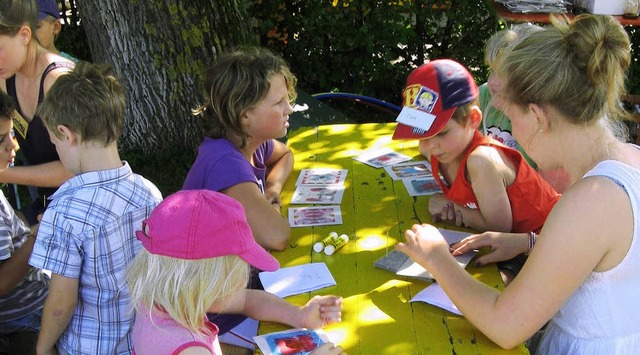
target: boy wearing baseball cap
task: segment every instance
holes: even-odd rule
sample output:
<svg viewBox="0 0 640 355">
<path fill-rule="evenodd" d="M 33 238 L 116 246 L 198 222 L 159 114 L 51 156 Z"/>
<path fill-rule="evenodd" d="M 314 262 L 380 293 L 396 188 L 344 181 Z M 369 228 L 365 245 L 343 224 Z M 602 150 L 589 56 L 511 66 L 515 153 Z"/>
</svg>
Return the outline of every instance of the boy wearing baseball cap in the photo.
<svg viewBox="0 0 640 355">
<path fill-rule="evenodd" d="M 412 71 L 408 77 L 403 94 L 403 109 L 397 119 L 398 124 L 393 139 L 419 139 L 419 150 L 431 163 L 434 177 L 444 193 L 432 195 L 429 200 L 429 210 L 434 222 L 447 221 L 481 231 L 524 232 L 539 232 L 549 212 L 559 198 L 553 188 L 540 177 L 517 150 L 509 148 L 497 141 L 480 133 L 478 128 L 482 120 L 482 113 L 477 105 L 478 87 L 470 73 L 461 64 L 449 59 L 432 60 Z M 506 266 L 512 275 L 518 272 L 522 262 L 514 267 Z M 502 275 L 508 282 L 511 275 Z"/>
<path fill-rule="evenodd" d="M 78 62 L 78 59 L 67 53 L 59 50 L 55 47 L 55 42 L 59 35 L 62 29 L 62 25 L 60 21 L 60 13 L 57 2 L 56 0 L 37 0 L 38 18 L 38 23 L 36 33 L 35 33 L 38 40 L 43 47 L 53 53 L 57 54 L 74 62 Z"/>
<path fill-rule="evenodd" d="M 333 296 L 317 296 L 302 307 L 297 307 L 264 291 L 246 289 L 251 266 L 267 271 L 276 271 L 279 267 L 278 262 L 254 240 L 241 203 L 221 193 L 208 190 L 184 190 L 169 196 L 154 209 L 149 218 L 144 221 L 137 237 L 144 247 L 131 264 L 127 276 L 132 302 L 136 309 L 136 318 L 132 333 L 132 337 L 135 353 L 139 355 L 150 354 L 158 355 L 179 353 L 188 349 L 203 348 L 203 353 L 221 354 L 217 336 L 219 328 L 206 317 L 207 312 L 245 313 L 253 318 L 283 323 L 296 327 L 317 328 L 340 320 L 342 306 L 340 298 Z M 342 348 L 328 344 L 315 350 L 312 354 L 342 354 Z"/>
</svg>

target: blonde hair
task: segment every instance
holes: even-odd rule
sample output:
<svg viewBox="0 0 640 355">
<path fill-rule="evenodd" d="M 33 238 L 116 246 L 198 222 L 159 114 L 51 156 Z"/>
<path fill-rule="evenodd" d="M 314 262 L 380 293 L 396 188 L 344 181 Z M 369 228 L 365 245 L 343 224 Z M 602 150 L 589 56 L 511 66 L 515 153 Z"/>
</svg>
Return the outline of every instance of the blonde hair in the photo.
<svg viewBox="0 0 640 355">
<path fill-rule="evenodd" d="M 134 259 L 129 267 L 127 274 L 127 280 L 132 303 L 137 311 L 151 313 L 156 309 L 160 309 L 185 328 L 199 334 L 208 335 L 208 330 L 205 326 L 204 320 L 208 309 L 214 302 L 230 300 L 242 289 L 246 288 L 249 280 L 250 270 L 249 264 L 236 255 L 231 255 L 199 260 L 187 260 L 151 254 L 143 248 Z"/>
<path fill-rule="evenodd" d="M 542 27 L 528 23 L 518 24 L 509 29 L 505 29 L 497 32 L 490 37 L 485 46 L 485 57 L 484 55 L 485 64 L 490 67 L 496 68 L 500 63 L 511 51 L 511 50 L 531 34 L 544 29 Z"/>
<path fill-rule="evenodd" d="M 257 47 L 243 47 L 228 53 L 221 54 L 213 66 L 206 71 L 204 86 L 207 91 L 207 101 L 192 111 L 194 115 L 202 115 L 202 123 L 204 134 L 212 138 L 229 138 L 233 135 L 241 139 L 241 149 L 245 145 L 249 136 L 243 128 L 240 119 L 243 114 L 258 105 L 267 95 L 274 75 L 283 75 L 287 86 L 289 100 L 293 103 L 297 94 L 295 88 L 297 81 L 284 59 L 265 48 Z"/>
<path fill-rule="evenodd" d="M 552 17 L 553 26 L 531 34 L 512 50 L 499 70 L 506 81 L 503 91 L 508 100 L 523 107 L 530 103 L 552 106 L 573 124 L 584 124 L 594 122 L 605 115 L 611 118 L 621 118 L 627 115 L 620 104 L 620 98 L 624 93 L 625 74 L 631 60 L 629 37 L 621 25 L 612 16 L 598 16 L 586 14 L 577 17 L 570 24 L 567 19 Z"/>
</svg>

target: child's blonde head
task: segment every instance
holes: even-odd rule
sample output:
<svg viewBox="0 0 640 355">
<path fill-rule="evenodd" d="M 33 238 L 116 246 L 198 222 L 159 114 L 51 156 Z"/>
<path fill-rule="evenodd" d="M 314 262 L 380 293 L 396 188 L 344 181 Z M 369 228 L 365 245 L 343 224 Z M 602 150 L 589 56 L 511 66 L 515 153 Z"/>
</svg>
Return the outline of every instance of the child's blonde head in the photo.
<svg viewBox="0 0 640 355">
<path fill-rule="evenodd" d="M 227 53 L 221 54 L 215 63 L 207 72 L 205 78 L 205 89 L 208 95 L 207 101 L 201 106 L 193 110 L 194 114 L 203 116 L 202 122 L 205 135 L 212 138 L 225 138 L 236 137 L 241 140 L 241 148 L 246 144 L 248 136 L 240 121 L 243 114 L 257 105 L 265 98 L 269 91 L 273 75 L 283 75 L 287 86 L 290 102 L 296 99 L 295 87 L 297 80 L 284 60 L 267 49 L 256 47 L 246 47 Z"/>
<path fill-rule="evenodd" d="M 63 125 L 79 134 L 84 142 L 90 141 L 107 145 L 118 140 L 123 130 L 125 111 L 125 96 L 124 89 L 112 73 L 112 67 L 81 62 L 72 71 L 59 77 L 48 91 L 45 99 L 39 107 L 38 112 L 48 129 L 61 138 L 61 133 L 57 130 L 57 125 Z"/>
<path fill-rule="evenodd" d="M 139 312 L 152 313 L 156 307 L 165 312 L 172 318 L 184 327 L 196 333 L 203 334 L 206 330 L 204 322 L 208 308 L 215 302 L 224 302 L 233 298 L 239 291 L 247 286 L 251 267 L 237 255 L 231 255 L 199 260 L 187 260 L 151 254 L 143 249 L 132 261 L 127 274 L 127 279 L 132 303 Z"/>
<path fill-rule="evenodd" d="M 497 32 L 490 37 L 485 46 L 485 64 L 492 68 L 496 68 L 500 63 L 511 51 L 511 50 L 531 34 L 543 29 L 542 27 L 528 23 L 523 24 L 518 24 L 509 29 L 505 29 Z"/>
<path fill-rule="evenodd" d="M 574 124 L 583 124 L 594 122 L 606 114 L 610 117 L 622 117 L 626 115 L 621 106 L 619 100 L 624 91 L 625 72 L 631 61 L 629 37 L 620 24 L 610 16 L 597 16 L 586 14 L 578 16 L 570 24 L 565 20 L 553 18 L 553 26 L 531 34 L 512 50 L 501 67 L 500 72 L 506 80 L 503 93 L 508 101 L 524 107 L 531 103 L 552 106 Z"/>
</svg>

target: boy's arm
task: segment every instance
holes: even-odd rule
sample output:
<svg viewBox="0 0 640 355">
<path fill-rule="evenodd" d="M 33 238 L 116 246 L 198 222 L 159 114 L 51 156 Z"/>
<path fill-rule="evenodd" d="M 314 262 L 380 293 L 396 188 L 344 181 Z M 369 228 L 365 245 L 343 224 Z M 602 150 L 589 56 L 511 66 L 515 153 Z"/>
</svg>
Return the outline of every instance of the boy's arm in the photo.
<svg viewBox="0 0 640 355">
<path fill-rule="evenodd" d="M 18 166 L 9 168 L 0 173 L 0 181 L 7 183 L 11 183 L 23 185 L 43 187 L 57 187 L 74 175 L 66 169 L 59 160 L 38 165 Z"/>
<path fill-rule="evenodd" d="M 220 313 L 241 313 L 252 318 L 262 321 L 270 321 L 288 325 L 297 328 L 320 328 L 325 325 L 332 323 L 341 321 L 342 301 L 342 297 L 332 296 L 316 296 L 309 301 L 305 306 L 299 307 L 265 291 L 249 289 L 243 289 L 231 300 L 229 304 L 222 306 L 214 304 L 209 310 L 209 312 Z"/>
<path fill-rule="evenodd" d="M 0 297 L 5 295 L 12 291 L 15 286 L 23 279 L 31 267 L 28 263 L 28 260 L 32 252 L 35 241 L 35 235 L 31 234 L 19 249 L 8 259 L 0 261 L 0 275 L 4 275 L 0 279 Z"/>
<path fill-rule="evenodd" d="M 265 163 L 268 170 L 266 178 L 265 196 L 270 203 L 277 205 L 278 211 L 281 204 L 280 196 L 283 186 L 286 182 L 293 168 L 294 162 L 294 157 L 292 152 L 284 143 L 274 140 L 274 146 L 272 154 Z"/>
<path fill-rule="evenodd" d="M 478 209 L 471 209 L 460 206 L 455 207 L 461 211 L 463 219 L 465 225 L 480 231 L 488 231 L 511 232 L 513 225 L 513 218 L 510 201 L 506 191 L 508 183 L 505 176 L 511 172 L 496 150 L 490 147 L 480 147 L 470 154 L 466 165 L 468 177 L 478 204 Z"/>
<path fill-rule="evenodd" d="M 37 349 L 37 354 L 52 354 L 57 341 L 61 335 L 66 329 L 73 315 L 78 299 L 78 279 L 65 277 L 54 273 L 51 276 L 51 282 L 48 295 L 45 302 L 42 316 L 41 327 L 38 338 Z"/>
</svg>

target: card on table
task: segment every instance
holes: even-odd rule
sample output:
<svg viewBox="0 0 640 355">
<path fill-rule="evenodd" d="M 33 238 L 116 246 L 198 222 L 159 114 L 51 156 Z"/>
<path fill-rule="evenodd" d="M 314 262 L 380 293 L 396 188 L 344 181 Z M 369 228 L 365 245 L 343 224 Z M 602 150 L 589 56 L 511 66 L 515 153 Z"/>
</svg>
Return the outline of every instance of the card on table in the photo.
<svg viewBox="0 0 640 355">
<path fill-rule="evenodd" d="M 433 177 L 426 178 L 407 178 L 402 180 L 410 196 L 414 196 L 431 195 L 435 193 L 442 192 L 442 189 Z"/>
<path fill-rule="evenodd" d="M 307 207 L 288 208 L 289 222 L 291 227 L 300 227 L 342 224 L 342 219 L 340 206 L 331 205 L 333 206 Z"/>
<path fill-rule="evenodd" d="M 424 178 L 432 176 L 430 163 L 426 161 L 418 161 L 416 162 L 411 162 L 398 164 L 390 166 L 385 166 L 385 169 L 393 180 L 399 180 L 407 178 Z"/>
<path fill-rule="evenodd" d="M 325 186 L 297 186 L 292 198 L 291 204 L 340 204 L 342 199 L 345 187 L 341 185 L 329 185 Z"/>
<path fill-rule="evenodd" d="M 348 171 L 347 169 L 302 169 L 296 182 L 296 186 L 315 185 L 343 185 Z"/>
<path fill-rule="evenodd" d="M 377 168 L 398 164 L 407 161 L 411 159 L 409 156 L 396 152 L 389 148 L 381 148 L 383 149 L 369 150 L 364 152 L 358 156 L 353 159 L 357 159 L 356 160 L 371 166 Z"/>
<path fill-rule="evenodd" d="M 320 330 L 302 329 L 292 329 L 253 337 L 256 343 L 264 355 L 303 355 L 309 353 L 321 345 L 329 341 L 327 335 Z"/>
</svg>

